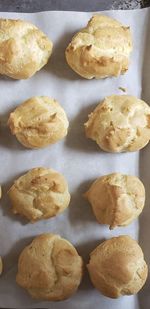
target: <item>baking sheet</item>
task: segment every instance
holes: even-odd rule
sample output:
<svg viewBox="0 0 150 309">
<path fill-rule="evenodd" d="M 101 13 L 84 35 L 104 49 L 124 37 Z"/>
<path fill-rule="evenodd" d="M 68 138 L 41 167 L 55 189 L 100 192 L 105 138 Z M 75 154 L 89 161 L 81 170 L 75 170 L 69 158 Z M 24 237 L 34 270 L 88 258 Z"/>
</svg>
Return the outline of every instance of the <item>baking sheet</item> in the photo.
<svg viewBox="0 0 150 309">
<path fill-rule="evenodd" d="M 127 88 L 127 94 L 134 95 L 140 98 L 143 90 L 144 96 L 148 98 L 149 74 L 146 63 L 148 56 L 148 50 L 150 42 L 147 37 L 150 9 L 130 11 L 108 11 L 103 13 L 118 19 L 123 23 L 131 26 L 134 44 L 129 71 L 121 77 L 102 80 L 84 80 L 74 73 L 65 62 L 64 50 L 75 32 L 86 25 L 93 13 L 71 12 L 45 12 L 32 14 L 14 13 L 0 13 L 0 17 L 15 18 L 21 18 L 32 22 L 43 30 L 54 42 L 53 54 L 47 66 L 29 80 L 16 81 L 1 77 L 0 82 L 1 97 L 0 102 L 0 118 L 1 122 L 0 141 L 0 180 L 3 190 L 3 197 L 0 203 L 0 253 L 4 261 L 4 271 L 0 279 L 0 307 L 9 308 L 45 308 L 58 309 L 62 308 L 69 309 L 90 308 L 117 309 L 123 308 L 134 309 L 142 308 L 146 309 L 149 303 L 148 292 L 142 292 L 138 301 L 137 296 L 123 297 L 117 300 L 112 300 L 103 296 L 93 288 L 86 271 L 78 291 L 72 298 L 63 302 L 40 302 L 31 299 L 27 293 L 15 283 L 18 256 L 24 246 L 30 243 L 33 237 L 44 232 L 50 232 L 57 233 L 66 238 L 73 243 L 86 263 L 90 252 L 103 240 L 119 234 L 128 234 L 137 240 L 139 232 L 139 225 L 137 220 L 125 228 L 119 228 L 110 232 L 107 226 L 100 225 L 96 222 L 89 205 L 82 196 L 93 180 L 102 175 L 113 172 L 120 172 L 140 176 L 146 183 L 148 190 L 148 166 L 146 160 L 149 161 L 149 145 L 141 152 L 144 160 L 137 153 L 112 154 L 101 152 L 95 143 L 85 138 L 83 124 L 87 120 L 87 116 L 103 97 L 113 94 L 124 94 L 117 88 L 122 87 Z M 32 224 L 11 214 L 10 209 L 10 203 L 6 194 L 14 179 L 32 168 L 39 166 L 51 167 L 64 174 L 68 182 L 72 198 L 69 208 L 62 214 L 54 218 Z M 41 150 L 29 150 L 22 147 L 10 133 L 6 126 L 8 115 L 16 106 L 28 98 L 37 95 L 47 95 L 58 100 L 67 112 L 70 124 L 68 135 L 63 141 Z M 148 225 L 148 205 L 140 219 L 145 230 Z M 141 236 L 142 246 L 146 251 L 147 261 L 149 252 L 145 236 Z M 146 287 L 143 291 L 149 291 Z"/>
</svg>

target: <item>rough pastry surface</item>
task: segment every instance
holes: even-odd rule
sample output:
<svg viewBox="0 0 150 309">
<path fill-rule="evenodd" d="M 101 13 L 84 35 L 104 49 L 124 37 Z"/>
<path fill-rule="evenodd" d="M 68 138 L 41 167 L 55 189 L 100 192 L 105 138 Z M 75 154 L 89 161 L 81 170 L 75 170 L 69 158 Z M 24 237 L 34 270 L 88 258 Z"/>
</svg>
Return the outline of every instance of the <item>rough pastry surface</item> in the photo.
<svg viewBox="0 0 150 309">
<path fill-rule="evenodd" d="M 97 247 L 90 255 L 90 260 L 88 265 L 87 265 L 91 280 L 94 286 L 103 294 L 108 297 L 117 298 L 122 295 L 129 295 L 136 294 L 143 286 L 146 280 L 148 272 L 148 268 L 144 258 L 142 250 L 135 240 L 128 236 L 124 235 L 118 237 L 114 237 L 104 242 Z"/>
<path fill-rule="evenodd" d="M 31 170 L 27 173 L 16 180 L 13 185 L 10 189 L 8 193 L 12 204 L 12 210 L 14 214 L 19 214 L 25 217 L 32 222 L 42 219 L 50 218 L 64 211 L 68 207 L 70 200 L 70 196 L 67 183 L 64 177 L 60 174 L 52 169 L 40 167 L 41 168 L 35 168 Z"/>
<path fill-rule="evenodd" d="M 88 120 L 85 124 L 85 132 L 87 137 L 95 141 L 104 151 L 113 152 L 136 151 L 141 149 L 149 142 L 150 138 L 150 107 L 143 101 L 133 96 L 125 95 L 111 95 L 113 96 L 106 97 L 103 102 L 101 102 L 89 116 Z"/>
<path fill-rule="evenodd" d="M 130 29 L 129 27 L 126 27 L 119 22 L 107 16 L 99 15 L 95 15 L 89 20 L 87 27 L 82 30 L 75 35 L 72 39 L 66 50 L 66 59 L 71 68 L 77 73 L 83 77 L 88 79 L 97 78 L 95 79 L 104 78 L 110 76 L 117 76 L 124 73 L 128 70 L 129 62 L 129 58 L 132 48 L 132 41 Z"/>
<path fill-rule="evenodd" d="M 39 97 L 33 97 L 29 99 L 16 108 L 10 115 L 8 122 L 8 126 L 10 127 L 12 134 L 16 135 L 16 137 L 21 144 L 28 148 L 41 148 L 57 142 L 66 136 L 69 124 L 65 111 L 63 109 L 57 101 L 51 98 L 44 96 Z"/>
<path fill-rule="evenodd" d="M 32 76 L 44 66 L 47 62 L 52 52 L 52 48 L 53 44 L 47 36 L 35 26 L 31 23 L 21 20 L 4 19 L 0 19 L 0 74 L 8 76 L 15 79 L 26 79 Z"/>
<path fill-rule="evenodd" d="M 114 173 L 112 174 L 106 175 L 99 178 L 93 183 L 89 189 L 85 194 L 85 196 L 89 201 L 92 207 L 94 213 L 98 222 L 104 224 L 108 224 L 111 230 L 112 229 L 118 226 L 125 226 L 132 222 L 136 218 L 137 218 L 142 211 L 144 206 L 145 200 L 145 189 L 143 184 L 140 179 L 134 176 L 126 175 L 118 173 Z"/>
<path fill-rule="evenodd" d="M 59 300 L 63 300 L 69 298 L 77 289 L 80 283 L 82 278 L 83 266 L 82 258 L 78 254 L 76 250 L 71 243 L 57 235 L 51 234 L 42 234 L 34 239 L 31 244 L 24 249 L 21 254 L 19 258 L 18 267 L 18 271 L 16 279 L 17 283 L 28 291 L 33 298 L 55 301 Z"/>
</svg>

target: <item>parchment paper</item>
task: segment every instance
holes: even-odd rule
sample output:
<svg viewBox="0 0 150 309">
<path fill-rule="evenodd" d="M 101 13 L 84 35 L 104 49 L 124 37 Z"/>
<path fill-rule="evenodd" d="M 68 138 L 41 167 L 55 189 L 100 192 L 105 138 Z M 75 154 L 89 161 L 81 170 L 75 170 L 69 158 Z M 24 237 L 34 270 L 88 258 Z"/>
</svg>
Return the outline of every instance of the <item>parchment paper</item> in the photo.
<svg viewBox="0 0 150 309">
<path fill-rule="evenodd" d="M 15 18 L 21 18 L 32 22 L 43 30 L 54 42 L 53 54 L 48 65 L 29 80 L 16 81 L 0 77 L 0 118 L 1 122 L 0 139 L 0 180 L 3 190 L 3 196 L 0 209 L 0 253 L 4 261 L 4 271 L 0 279 L 0 307 L 11 308 L 29 308 L 74 309 L 87 308 L 118 309 L 123 308 L 138 309 L 138 301 L 136 296 L 124 297 L 114 300 L 104 297 L 92 287 L 86 270 L 81 286 L 77 293 L 71 298 L 63 302 L 39 302 L 31 299 L 29 295 L 15 283 L 18 256 L 25 245 L 29 244 L 34 236 L 47 232 L 57 233 L 71 241 L 87 263 L 90 252 L 103 240 L 119 234 L 130 234 L 133 238 L 138 239 L 139 224 L 137 220 L 125 228 L 118 228 L 110 232 L 107 226 L 97 224 L 89 204 L 83 199 L 82 194 L 86 191 L 93 180 L 102 175 L 116 171 L 133 175 L 140 175 L 139 152 L 132 153 L 114 154 L 105 153 L 99 150 L 95 143 L 85 138 L 83 124 L 87 119 L 88 113 L 106 96 L 113 94 L 124 94 L 117 88 L 121 86 L 127 89 L 128 94 L 140 97 L 142 92 L 142 79 L 145 80 L 146 87 L 148 87 L 148 72 L 144 76 L 143 65 L 149 42 L 146 38 L 148 29 L 149 13 L 148 9 L 132 11 L 111 11 L 102 13 L 118 19 L 123 23 L 131 26 L 134 44 L 129 71 L 121 77 L 102 80 L 84 80 L 72 71 L 65 62 L 64 50 L 75 32 L 86 25 L 93 13 L 67 12 L 47 12 L 31 14 L 13 13 L 0 13 L 0 17 Z M 68 181 L 72 198 L 69 208 L 62 214 L 52 219 L 31 224 L 17 216 L 12 215 L 10 211 L 10 203 L 6 193 L 14 180 L 29 169 L 38 166 L 51 167 L 64 174 Z M 28 98 L 37 95 L 46 95 L 56 98 L 66 110 L 70 123 L 68 135 L 65 140 L 41 150 L 29 150 L 22 147 L 10 133 L 6 126 L 8 115 L 15 107 Z M 149 145 L 144 151 L 147 161 Z M 144 309 L 149 308 L 144 305 Z"/>
</svg>

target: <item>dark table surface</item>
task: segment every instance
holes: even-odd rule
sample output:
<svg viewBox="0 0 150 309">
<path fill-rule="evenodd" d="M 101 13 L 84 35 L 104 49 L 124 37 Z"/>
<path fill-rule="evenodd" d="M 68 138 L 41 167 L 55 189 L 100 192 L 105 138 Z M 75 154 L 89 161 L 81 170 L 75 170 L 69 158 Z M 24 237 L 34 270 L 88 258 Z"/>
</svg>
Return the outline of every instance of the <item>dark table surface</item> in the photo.
<svg viewBox="0 0 150 309">
<path fill-rule="evenodd" d="M 65 10 L 86 11 L 96 11 L 100 10 L 121 9 L 135 9 L 150 6 L 150 0 L 88 0 L 41 0 L 0 0 L 0 11 L 21 12 L 34 12 L 50 10 Z"/>
</svg>

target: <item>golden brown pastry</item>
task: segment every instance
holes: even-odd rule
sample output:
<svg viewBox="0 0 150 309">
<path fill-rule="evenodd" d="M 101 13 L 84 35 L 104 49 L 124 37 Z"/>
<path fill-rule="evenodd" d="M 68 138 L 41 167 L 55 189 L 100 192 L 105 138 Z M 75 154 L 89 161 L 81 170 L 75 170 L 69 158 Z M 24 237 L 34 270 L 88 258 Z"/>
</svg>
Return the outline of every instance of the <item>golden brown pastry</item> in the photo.
<svg viewBox="0 0 150 309">
<path fill-rule="evenodd" d="M 119 22 L 107 16 L 100 15 L 96 14 L 98 15 L 93 16 L 88 23 L 87 27 L 83 29 L 74 36 L 71 41 L 66 50 L 66 59 L 69 65 L 73 70 L 84 78 L 88 79 L 97 78 L 95 79 L 104 78 L 110 76 L 117 76 L 124 73 L 128 70 L 129 62 L 129 58 L 132 48 L 132 40 L 131 35 L 130 28 L 123 25 Z"/>
<path fill-rule="evenodd" d="M 1 256 L 0 257 L 0 276 L 2 274 L 3 268 L 3 264 Z"/>
<path fill-rule="evenodd" d="M 148 273 L 148 268 L 144 258 L 142 250 L 135 240 L 128 236 L 122 235 L 124 236 L 114 237 L 104 242 L 97 247 L 90 255 L 90 260 L 87 266 L 90 276 L 92 282 L 95 287 L 104 295 L 111 298 L 117 298 L 123 295 L 130 295 L 138 293 L 145 283 Z"/>
<path fill-rule="evenodd" d="M 16 108 L 10 115 L 8 122 L 8 124 L 11 130 L 12 134 L 16 135 L 16 137 L 21 144 L 28 148 L 42 148 L 54 143 L 55 143 L 63 138 L 67 135 L 68 125 L 69 125 L 67 117 L 65 112 L 58 102 L 55 100 L 45 96 L 39 97 L 33 97 L 29 99 Z"/>
<path fill-rule="evenodd" d="M 51 234 L 42 234 L 34 239 L 31 244 L 26 247 L 22 252 L 19 258 L 18 267 L 18 271 L 16 279 L 17 283 L 22 287 L 26 289 L 33 298 L 46 300 L 53 301 L 63 300 L 69 298 L 77 289 L 80 283 L 82 278 L 83 266 L 82 258 L 78 254 L 76 250 L 71 243 L 57 235 Z"/>
<path fill-rule="evenodd" d="M 100 103 L 90 115 L 88 120 L 85 124 L 85 128 L 86 136 L 90 138 L 96 142 L 104 151 L 113 152 L 136 151 L 141 149 L 149 142 L 150 138 L 150 107 L 143 101 L 133 96 L 123 95 L 111 95 L 113 96 L 106 97 L 102 103 Z"/>
<path fill-rule="evenodd" d="M 0 199 L 2 196 L 2 190 L 0 185 Z"/>
<path fill-rule="evenodd" d="M 8 76 L 15 79 L 26 79 L 32 76 L 38 71 L 47 63 L 50 56 L 52 52 L 52 48 L 53 44 L 44 33 L 31 23 L 21 20 L 4 19 L 0 19 L 0 74 Z"/>
<path fill-rule="evenodd" d="M 91 205 L 96 218 L 99 223 L 106 224 L 110 225 L 110 230 L 118 226 L 125 226 L 132 222 L 136 218 L 137 218 L 142 211 L 144 206 L 145 200 L 145 189 L 143 184 L 137 177 L 128 175 L 124 175 L 120 173 L 115 173 L 106 175 L 97 179 L 91 186 L 85 194 L 86 199 L 87 198 Z"/>
<path fill-rule="evenodd" d="M 35 168 L 31 170 L 27 173 L 16 180 L 13 185 L 10 189 L 8 193 L 12 204 L 12 212 L 15 214 L 19 214 L 25 217 L 32 222 L 43 219 L 46 219 L 55 216 L 60 213 L 61 213 L 68 207 L 70 200 L 70 196 L 67 183 L 64 177 L 60 174 L 52 169 L 50 169 L 39 167 L 41 168 Z"/>
</svg>

